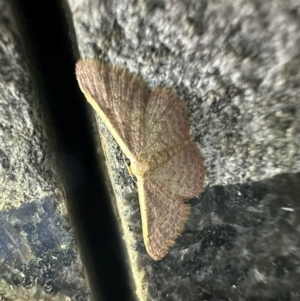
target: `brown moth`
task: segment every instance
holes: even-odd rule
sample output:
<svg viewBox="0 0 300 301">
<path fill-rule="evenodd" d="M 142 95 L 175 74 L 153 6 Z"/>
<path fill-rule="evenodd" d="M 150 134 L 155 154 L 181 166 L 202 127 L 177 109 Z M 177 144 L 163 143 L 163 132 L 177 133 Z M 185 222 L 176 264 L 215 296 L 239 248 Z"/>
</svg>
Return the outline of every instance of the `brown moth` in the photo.
<svg viewBox="0 0 300 301">
<path fill-rule="evenodd" d="M 114 67 L 95 60 L 80 60 L 76 66 L 76 76 L 81 89 L 88 101 L 103 121 L 127 157 L 130 161 L 130 171 L 136 176 L 143 231 L 143 237 L 148 254 L 155 260 L 159 260 L 166 255 L 178 236 L 182 231 L 190 211 L 190 205 L 183 200 L 199 195 L 203 188 L 205 170 L 202 157 L 195 143 L 191 140 L 189 132 L 188 113 L 185 103 L 176 95 L 166 88 L 157 88 L 151 94 L 145 83 L 132 74 L 123 69 Z"/>
</svg>

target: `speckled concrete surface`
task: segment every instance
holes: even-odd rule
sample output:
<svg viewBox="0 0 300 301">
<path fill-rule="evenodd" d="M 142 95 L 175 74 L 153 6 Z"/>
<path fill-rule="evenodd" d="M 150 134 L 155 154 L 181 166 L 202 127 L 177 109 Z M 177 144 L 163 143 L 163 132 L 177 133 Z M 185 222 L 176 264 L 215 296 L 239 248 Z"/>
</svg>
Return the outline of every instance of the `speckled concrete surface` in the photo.
<svg viewBox="0 0 300 301">
<path fill-rule="evenodd" d="M 197 1 L 156 1 L 95 1 L 69 0 L 81 58 L 97 58 L 127 68 L 145 80 L 151 89 L 160 86 L 169 87 L 183 98 L 188 105 L 193 137 L 198 143 L 207 165 L 206 190 L 198 199 L 192 200 L 192 213 L 183 233 L 168 256 L 160 262 L 153 262 L 147 255 L 142 241 L 138 202 L 134 181 L 128 175 L 121 152 L 100 121 L 98 122 L 104 147 L 108 155 L 108 164 L 117 198 L 117 203 L 140 300 L 296 300 L 300 299 L 299 278 L 299 191 L 300 153 L 300 97 L 300 10 L 299 1 L 243 1 Z"/>
</svg>

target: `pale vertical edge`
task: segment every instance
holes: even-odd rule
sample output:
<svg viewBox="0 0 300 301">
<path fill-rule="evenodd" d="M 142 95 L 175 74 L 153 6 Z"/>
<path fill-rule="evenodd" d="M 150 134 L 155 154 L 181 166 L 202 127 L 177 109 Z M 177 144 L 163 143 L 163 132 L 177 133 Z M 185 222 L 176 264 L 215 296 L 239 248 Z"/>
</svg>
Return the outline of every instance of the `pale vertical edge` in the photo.
<svg viewBox="0 0 300 301">
<path fill-rule="evenodd" d="M 142 228 L 143 240 L 146 248 L 147 250 L 147 244 L 149 244 L 149 238 L 148 240 L 149 234 L 148 224 L 147 221 L 148 221 L 146 203 L 144 189 L 144 183 L 142 178 L 137 178 L 137 187 L 139 203 L 141 220 L 142 224 Z"/>
<path fill-rule="evenodd" d="M 114 165 L 113 160 L 118 160 L 110 155 L 108 139 L 106 134 L 101 129 L 101 127 L 107 127 L 101 119 L 96 113 L 95 115 L 97 122 L 98 131 L 99 133 L 103 151 L 107 162 L 108 175 L 112 184 L 113 191 L 115 196 L 115 200 L 118 217 L 121 222 L 121 229 L 123 233 L 126 238 L 125 242 L 125 246 L 128 253 L 129 263 L 132 268 L 132 275 L 134 283 L 136 287 L 136 292 L 139 301 L 144 301 L 148 300 L 148 286 L 146 281 L 144 281 L 146 275 L 144 270 L 138 267 L 138 258 L 139 252 L 135 251 L 134 248 L 137 243 L 136 237 L 130 229 L 127 220 L 125 216 L 122 212 L 124 207 L 123 204 L 127 200 L 123 200 L 122 196 L 120 196 L 115 186 L 114 176 L 113 172 L 111 168 Z M 111 135 L 108 130 L 107 128 L 107 132 Z"/>
</svg>

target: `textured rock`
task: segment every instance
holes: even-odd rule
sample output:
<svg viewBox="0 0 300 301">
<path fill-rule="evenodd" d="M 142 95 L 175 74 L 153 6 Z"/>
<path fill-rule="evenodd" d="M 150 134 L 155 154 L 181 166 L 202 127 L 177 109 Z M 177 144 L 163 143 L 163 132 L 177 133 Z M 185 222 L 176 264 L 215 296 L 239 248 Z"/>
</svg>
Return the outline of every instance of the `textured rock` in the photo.
<svg viewBox="0 0 300 301">
<path fill-rule="evenodd" d="M 23 51 L 21 40 L 9 1 L 0 0 L 0 133 L 0 300 L 90 300 L 86 282 L 84 278 L 82 265 L 77 252 L 73 235 L 66 214 L 60 180 L 50 167 L 51 157 L 51 144 L 45 130 L 47 126 L 42 116 L 46 114 L 40 106 L 33 79 L 29 67 L 29 62 Z"/>
<path fill-rule="evenodd" d="M 299 102 L 300 82 L 300 10 L 299 1 L 233 1 L 168 1 L 95 1 L 69 0 L 79 49 L 82 58 L 95 58 L 128 68 L 132 72 L 139 74 L 151 88 L 162 86 L 169 87 L 185 100 L 189 109 L 193 138 L 198 142 L 207 166 L 206 190 L 198 199 L 192 201 L 193 209 L 184 232 L 166 259 L 154 263 L 147 255 L 142 241 L 140 217 L 135 185 L 128 175 L 121 151 L 98 118 L 98 122 L 111 176 L 117 198 L 117 203 L 140 300 L 298 300 L 300 295 L 299 282 L 299 194 L 300 150 Z"/>
</svg>

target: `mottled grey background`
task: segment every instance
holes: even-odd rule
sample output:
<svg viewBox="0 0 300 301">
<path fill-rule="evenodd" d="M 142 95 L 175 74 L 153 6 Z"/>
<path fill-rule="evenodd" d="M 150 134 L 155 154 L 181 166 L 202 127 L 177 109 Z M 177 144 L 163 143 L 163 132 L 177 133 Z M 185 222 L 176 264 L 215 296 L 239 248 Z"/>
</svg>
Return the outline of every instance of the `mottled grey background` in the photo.
<svg viewBox="0 0 300 301">
<path fill-rule="evenodd" d="M 300 4 L 298 0 L 249 1 L 161 0 L 118 0 L 112 1 L 88 0 L 68 0 L 76 34 L 76 41 L 82 58 L 95 58 L 128 68 L 146 81 L 150 88 L 165 86 L 177 93 L 188 104 L 193 137 L 197 142 L 207 165 L 206 189 L 199 197 L 191 201 L 193 208 L 184 232 L 165 259 L 156 263 L 147 256 L 142 240 L 139 208 L 135 185 L 128 175 L 121 151 L 98 119 L 98 123 L 104 147 L 108 154 L 108 162 L 117 198 L 117 205 L 139 298 L 143 300 L 180 300 L 184 301 L 207 300 L 300 300 L 300 261 L 299 217 L 300 127 L 299 123 L 300 107 Z"/>
</svg>

